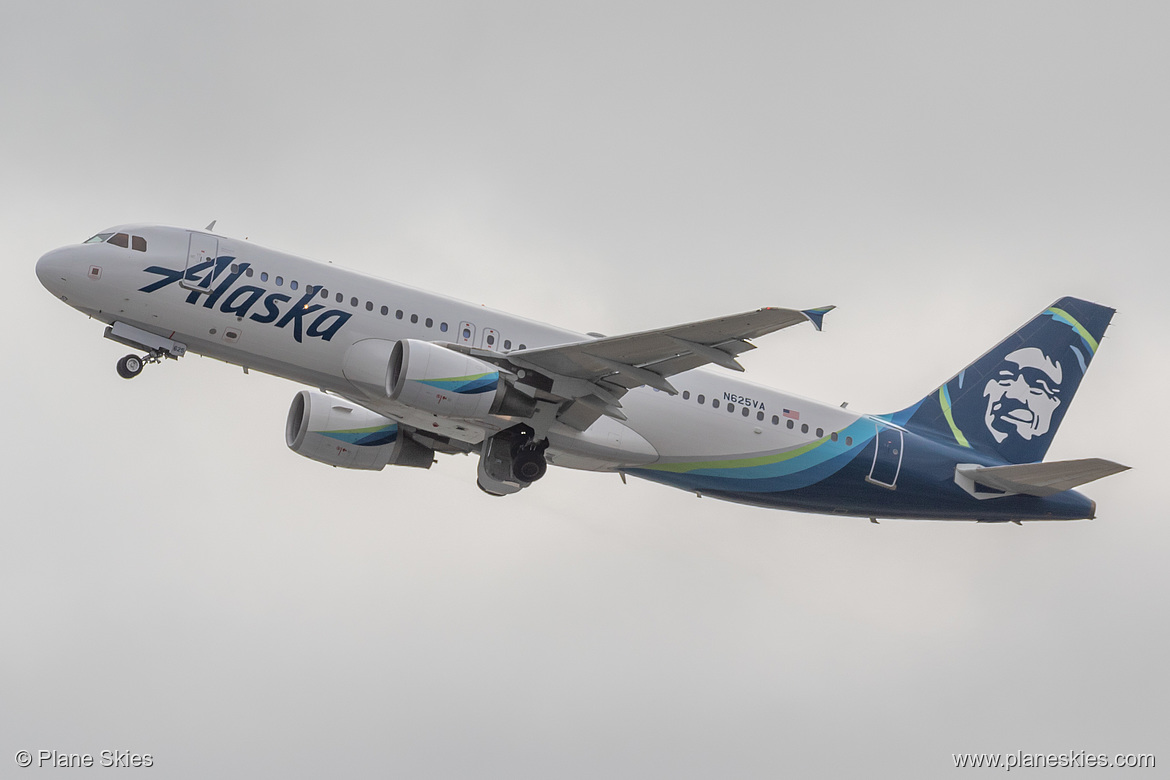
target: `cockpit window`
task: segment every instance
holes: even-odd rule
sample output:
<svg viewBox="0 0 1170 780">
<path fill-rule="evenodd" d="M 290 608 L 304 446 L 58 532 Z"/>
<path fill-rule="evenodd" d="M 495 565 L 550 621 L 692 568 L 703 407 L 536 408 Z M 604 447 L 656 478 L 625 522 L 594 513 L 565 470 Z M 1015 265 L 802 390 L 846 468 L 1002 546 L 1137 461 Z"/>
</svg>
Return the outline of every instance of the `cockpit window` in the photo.
<svg viewBox="0 0 1170 780">
<path fill-rule="evenodd" d="M 90 244 L 107 242 L 114 245 L 124 248 L 131 248 L 136 251 L 147 252 L 147 242 L 145 238 L 141 236 L 132 236 L 125 233 L 100 233 L 86 240 L 84 244 Z"/>
</svg>

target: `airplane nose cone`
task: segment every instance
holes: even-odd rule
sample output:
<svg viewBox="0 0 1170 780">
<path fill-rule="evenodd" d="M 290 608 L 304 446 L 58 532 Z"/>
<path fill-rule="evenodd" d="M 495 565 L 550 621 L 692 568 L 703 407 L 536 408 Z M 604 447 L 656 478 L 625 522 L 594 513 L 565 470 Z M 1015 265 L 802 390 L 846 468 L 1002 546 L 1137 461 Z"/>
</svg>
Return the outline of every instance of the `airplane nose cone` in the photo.
<svg viewBox="0 0 1170 780">
<path fill-rule="evenodd" d="M 62 286 L 68 277 L 65 264 L 62 255 L 62 250 L 49 251 L 38 260 L 35 267 L 36 275 L 44 287 L 54 294 L 59 294 Z"/>
</svg>

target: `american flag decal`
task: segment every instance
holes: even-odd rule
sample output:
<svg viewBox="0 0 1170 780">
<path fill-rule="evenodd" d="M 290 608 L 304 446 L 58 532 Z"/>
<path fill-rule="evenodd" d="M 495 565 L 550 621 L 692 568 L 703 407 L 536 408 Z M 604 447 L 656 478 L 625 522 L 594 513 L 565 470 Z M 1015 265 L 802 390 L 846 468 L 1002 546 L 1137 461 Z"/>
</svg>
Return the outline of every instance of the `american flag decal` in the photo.
<svg viewBox="0 0 1170 780">
<path fill-rule="evenodd" d="M 800 415 L 798 411 L 787 409 L 783 409 L 783 416 L 789 419 L 798 420 L 800 419 Z"/>
</svg>

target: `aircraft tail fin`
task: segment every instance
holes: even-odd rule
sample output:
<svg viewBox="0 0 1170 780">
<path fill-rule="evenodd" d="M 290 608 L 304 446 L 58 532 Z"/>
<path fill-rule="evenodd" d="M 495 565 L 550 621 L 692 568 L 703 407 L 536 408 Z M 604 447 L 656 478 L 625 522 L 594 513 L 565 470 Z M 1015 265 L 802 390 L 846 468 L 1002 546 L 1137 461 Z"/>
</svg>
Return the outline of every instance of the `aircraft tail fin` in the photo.
<svg viewBox="0 0 1170 780">
<path fill-rule="evenodd" d="M 1064 297 L 1051 305 L 1014 333 L 913 406 L 893 416 L 908 428 L 952 440 L 961 446 L 992 455 L 1011 464 L 1041 462 L 1116 310 L 1076 298 Z"/>
</svg>

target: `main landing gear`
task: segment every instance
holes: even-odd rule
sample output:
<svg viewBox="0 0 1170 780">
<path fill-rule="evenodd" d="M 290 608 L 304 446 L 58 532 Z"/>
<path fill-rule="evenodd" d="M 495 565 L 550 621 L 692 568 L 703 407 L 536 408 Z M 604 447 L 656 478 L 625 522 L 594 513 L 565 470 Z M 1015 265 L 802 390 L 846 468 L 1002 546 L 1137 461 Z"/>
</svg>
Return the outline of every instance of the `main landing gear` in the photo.
<svg viewBox="0 0 1170 780">
<path fill-rule="evenodd" d="M 145 365 L 149 363 L 160 363 L 167 353 L 153 350 L 140 357 L 134 354 L 130 354 L 123 357 L 117 362 L 116 367 L 117 372 L 123 379 L 131 379 L 139 375 L 142 371 Z"/>
<path fill-rule="evenodd" d="M 524 483 L 530 483 L 538 480 L 547 472 L 547 463 L 544 453 L 549 444 L 547 439 L 538 442 L 533 439 L 531 433 L 527 437 L 519 438 L 514 442 L 511 449 L 512 461 L 512 473 L 515 478 Z"/>
<path fill-rule="evenodd" d="M 491 495 L 500 496 L 517 492 L 543 476 L 547 470 L 547 462 L 544 454 L 549 445 L 548 439 L 536 440 L 534 430 L 529 426 L 522 424 L 487 438 L 482 446 L 477 482 L 480 488 Z"/>
</svg>

